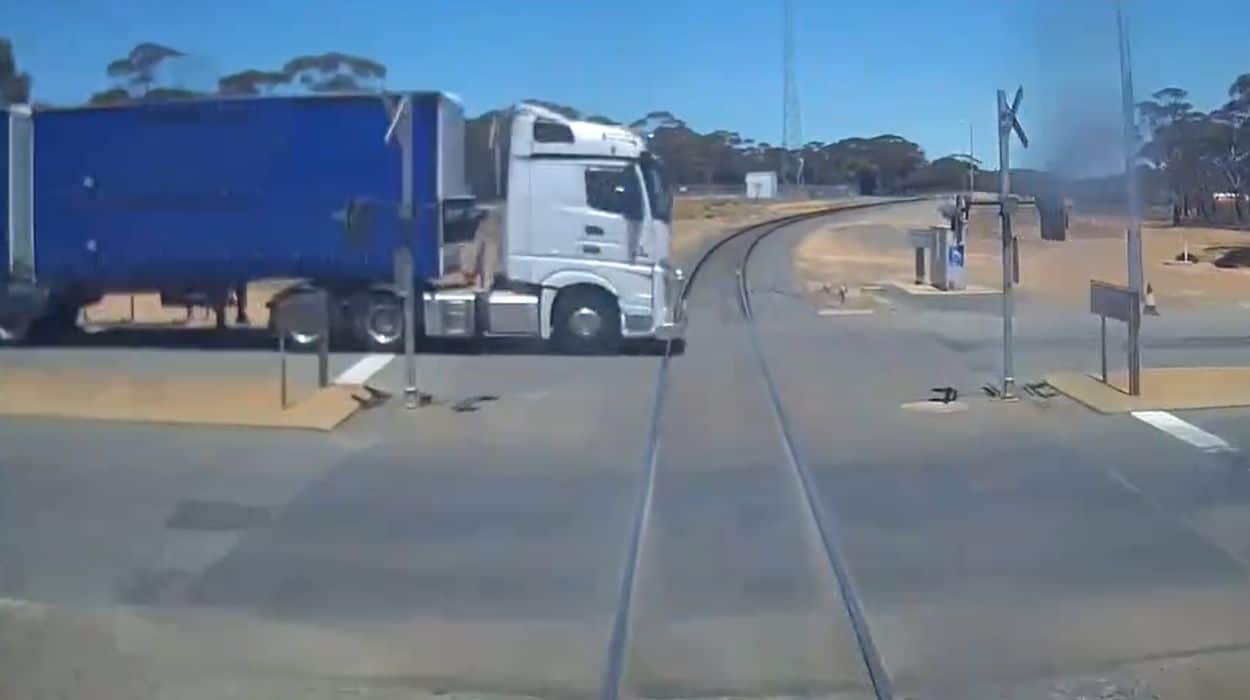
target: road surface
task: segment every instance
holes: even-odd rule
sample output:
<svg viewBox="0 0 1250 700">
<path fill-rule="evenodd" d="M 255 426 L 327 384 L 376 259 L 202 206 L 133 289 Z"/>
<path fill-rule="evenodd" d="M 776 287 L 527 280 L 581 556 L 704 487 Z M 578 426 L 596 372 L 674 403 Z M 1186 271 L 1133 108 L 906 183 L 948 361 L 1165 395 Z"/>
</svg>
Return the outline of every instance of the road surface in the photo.
<svg viewBox="0 0 1250 700">
<path fill-rule="evenodd" d="M 861 633 L 866 631 L 898 698 L 1234 697 L 1248 684 L 1244 650 L 1250 642 L 1250 475 L 1240 449 L 1250 449 L 1247 410 L 1177 412 L 1176 417 L 1223 440 L 1229 449 L 1204 450 L 1133 416 L 1098 416 L 1061 398 L 994 404 L 976 391 L 997 373 L 996 307 L 952 309 L 901 302 L 870 315 L 824 316 L 797 292 L 789 253 L 807 231 L 831 223 L 911 221 L 932 215 L 933 202 L 843 213 L 779 229 L 761 240 L 747 260 L 748 234 L 713 251 L 690 288 L 688 349 L 668 362 L 653 356 L 575 358 L 526 354 L 420 356 L 420 382 L 440 403 L 410 412 L 392 403 L 356 416 L 332 435 L 0 418 L 0 697 L 251 697 L 604 696 L 609 688 L 624 697 L 874 697 Z M 1019 378 L 1092 365 L 1097 327 L 1026 300 L 1020 307 Z M 92 349 L 0 352 L 0 365 L 87 362 L 105 351 L 148 372 L 165 365 L 210 376 L 269 361 L 262 350 Z M 1229 363 L 1248 345 L 1227 315 L 1210 314 L 1146 328 L 1146 362 Z M 968 410 L 944 415 L 902 409 L 938 386 L 956 386 Z M 402 387 L 401 364 L 391 361 L 371 381 L 390 390 Z M 496 395 L 460 413 L 451 401 Z M 754 331 L 739 299 L 744 286 L 750 297 Z M 336 372 L 361 358 L 337 356 Z M 857 605 L 866 629 L 851 624 Z"/>
</svg>

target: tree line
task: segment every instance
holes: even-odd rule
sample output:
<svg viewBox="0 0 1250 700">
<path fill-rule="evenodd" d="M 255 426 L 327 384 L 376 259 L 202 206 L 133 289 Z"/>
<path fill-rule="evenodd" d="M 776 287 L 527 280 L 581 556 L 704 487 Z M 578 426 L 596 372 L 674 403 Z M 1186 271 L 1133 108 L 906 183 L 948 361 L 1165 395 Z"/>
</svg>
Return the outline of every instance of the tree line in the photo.
<svg viewBox="0 0 1250 700">
<path fill-rule="evenodd" d="M 213 91 L 193 90 L 171 83 L 162 69 L 186 55 L 178 49 L 154 42 L 143 42 L 103 67 L 110 87 L 87 97 L 85 104 L 99 106 L 199 98 L 208 95 L 267 95 L 375 91 L 383 89 L 387 69 L 382 63 L 360 56 L 337 52 L 295 56 L 280 66 L 253 68 L 220 77 Z M 929 163 L 918 144 L 898 135 L 887 134 L 866 138 L 849 138 L 830 143 L 812 141 L 793 153 L 802 157 L 804 181 L 811 184 L 853 183 L 868 191 L 893 191 L 917 185 L 937 186 L 942 175 L 953 169 L 966 172 L 967 164 L 955 157 Z M 624 125 L 647 135 L 654 150 L 665 160 L 677 184 L 741 185 L 747 172 L 762 170 L 780 171 L 788 150 L 723 129 L 701 134 L 667 111 L 657 111 Z M 489 142 L 492 122 L 506 111 L 491 110 L 466 122 L 468 170 L 473 190 L 486 196 L 494 191 L 494 159 Z M 18 69 L 11 41 L 0 37 L 0 104 L 29 101 L 32 78 Z M 619 122 L 602 115 L 584 114 L 573 107 L 539 100 L 532 100 L 571 117 L 611 124 Z"/>
<path fill-rule="evenodd" d="M 1211 222 L 1222 202 L 1231 207 L 1238 224 L 1247 221 L 1246 188 L 1250 178 L 1250 72 L 1236 77 L 1227 90 L 1228 102 L 1208 112 L 1196 109 L 1185 90 L 1174 86 L 1159 90 L 1136 106 L 1145 132 L 1140 156 L 1157 175 L 1164 192 L 1160 193 L 1168 199 L 1176 222 L 1194 215 Z"/>
</svg>

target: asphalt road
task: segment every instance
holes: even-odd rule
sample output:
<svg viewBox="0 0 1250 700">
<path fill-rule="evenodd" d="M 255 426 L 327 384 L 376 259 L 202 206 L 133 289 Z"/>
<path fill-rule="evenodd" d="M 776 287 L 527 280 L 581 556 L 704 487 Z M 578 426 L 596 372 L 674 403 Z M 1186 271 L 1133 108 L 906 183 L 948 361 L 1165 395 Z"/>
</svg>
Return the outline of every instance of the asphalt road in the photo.
<svg viewBox="0 0 1250 700">
<path fill-rule="evenodd" d="M 1006 404 L 989 401 L 977 389 L 999 372 L 997 299 L 977 311 L 947 311 L 940 305 L 899 302 L 893 309 L 868 316 L 820 316 L 796 296 L 787 254 L 804 232 L 794 229 L 765 240 L 748 270 L 766 354 L 804 460 L 817 478 L 823 503 L 838 519 L 846 553 L 878 644 L 899 693 L 917 697 L 1044 697 L 1092 678 L 1109 678 L 1126 697 L 1145 697 L 1147 682 L 1174 687 L 1175 677 L 1153 679 L 1164 666 L 1189 676 L 1194 665 L 1222 663 L 1216 652 L 1242 650 L 1250 639 L 1246 463 L 1240 454 L 1207 454 L 1129 416 L 1098 416 L 1062 398 Z M 1055 369 L 1087 369 L 1097 362 L 1097 321 L 1024 301 L 1019 308 L 1018 374 L 1023 382 Z M 1223 316 L 1151 320 L 1144 336 L 1148 363 L 1224 364 L 1245 353 L 1246 343 L 1218 341 L 1232 326 Z M 901 410 L 902 403 L 927 399 L 938 386 L 956 386 L 968 404 L 968 412 L 942 415 Z M 1247 410 L 1177 412 L 1237 443 Z M 933 208 L 927 203 L 865 213 L 857 218 L 911 218 Z M 1189 697 L 1226 697 L 1250 678 L 1220 681 Z"/>
<path fill-rule="evenodd" d="M 786 453 L 737 296 L 745 239 L 725 245 L 709 259 L 691 291 L 688 350 L 668 364 L 651 489 L 647 497 L 648 438 L 662 362 L 656 357 L 575 358 L 526 354 L 420 356 L 419 384 L 439 402 L 411 412 L 393 403 L 360 414 L 330 435 L 0 418 L 0 698 L 17 697 L 400 697 L 507 695 L 587 697 L 600 693 L 639 503 L 645 503 L 623 659 L 622 694 L 628 697 L 792 696 L 872 697 L 862 657 L 812 514 Z M 997 372 L 996 309 L 903 303 L 869 316 L 822 316 L 796 292 L 789 251 L 817 223 L 924 219 L 934 207 L 928 203 L 841 214 L 781 230 L 759 244 L 745 271 L 762 348 L 801 465 L 812 474 L 818 506 L 831 520 L 869 628 L 899 697 L 927 698 L 1241 697 L 1250 635 L 1250 476 L 1240 451 L 1204 452 L 1129 416 L 1098 416 L 1061 398 L 994 404 L 976 391 Z M 100 352 L 141 372 L 260 373 L 273 358 L 257 348 L 228 352 L 93 348 L 0 352 L 0 363 L 92 362 Z M 1020 377 L 1092 365 L 1097 326 L 1025 299 L 1020 308 Z M 1233 313 L 1161 320 L 1146 331 L 1147 362 L 1230 363 L 1245 350 Z M 1176 414 L 1244 449 L 1250 449 L 1247 410 Z M 943 416 L 901 409 L 946 384 L 960 389 L 968 410 Z M 390 390 L 402 387 L 401 363 L 391 362 L 373 382 Z M 498 397 L 459 413 L 449 403 L 485 395 Z M 337 355 L 336 370 L 357 358 Z"/>
</svg>

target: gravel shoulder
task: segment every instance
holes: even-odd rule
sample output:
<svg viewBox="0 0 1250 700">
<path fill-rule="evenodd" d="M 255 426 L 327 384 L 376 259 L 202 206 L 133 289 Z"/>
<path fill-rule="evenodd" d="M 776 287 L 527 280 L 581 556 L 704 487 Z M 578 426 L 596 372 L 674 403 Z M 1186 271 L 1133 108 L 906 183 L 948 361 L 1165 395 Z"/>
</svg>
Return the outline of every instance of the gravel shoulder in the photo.
<svg viewBox="0 0 1250 700">
<path fill-rule="evenodd" d="M 1250 303 L 1250 268 L 1216 266 L 1215 262 L 1250 247 L 1250 234 L 1246 231 L 1148 223 L 1143 229 L 1145 272 L 1161 308 L 1184 309 Z M 1022 296 L 1068 308 L 1087 308 L 1089 279 L 1099 279 L 1122 284 L 1125 280 L 1124 221 L 1111 217 L 1074 215 L 1067 242 L 1042 241 L 1035 213 L 1024 207 L 1015 224 L 1021 243 L 1021 280 L 1018 290 Z M 794 264 L 805 289 L 810 292 L 845 284 L 853 290 L 888 280 L 911 280 L 914 260 L 907 236 L 908 228 L 943 224 L 934 207 L 931 216 L 908 215 L 905 219 L 846 221 L 814 231 L 795 247 Z M 1001 282 L 1001 262 L 997 218 L 993 210 L 976 210 L 970 229 L 966 271 L 968 284 L 997 288 Z M 1199 262 L 1178 265 L 1176 257 L 1186 248 Z"/>
</svg>

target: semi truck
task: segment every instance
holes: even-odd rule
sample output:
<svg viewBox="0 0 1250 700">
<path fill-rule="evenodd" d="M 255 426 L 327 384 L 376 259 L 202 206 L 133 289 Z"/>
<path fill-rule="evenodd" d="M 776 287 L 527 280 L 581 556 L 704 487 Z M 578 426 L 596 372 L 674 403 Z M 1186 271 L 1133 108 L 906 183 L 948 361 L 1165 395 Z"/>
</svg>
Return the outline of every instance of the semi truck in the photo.
<svg viewBox="0 0 1250 700">
<path fill-rule="evenodd" d="M 228 97 L 102 107 L 48 108 L 13 105 L 0 112 L 8 128 L 0 148 L 0 216 L 5 225 L 0 254 L 0 340 L 13 344 L 40 332 L 52 335 L 75 325 L 80 309 L 111 293 L 156 292 L 172 304 L 199 298 L 220 306 L 233 290 L 259 280 L 292 280 L 291 289 L 322 288 L 331 300 L 330 331 L 374 350 L 396 350 L 404 337 L 403 282 L 395 270 L 410 269 L 418 298 L 413 316 L 416 336 L 474 338 L 509 336 L 539 337 L 573 353 L 615 351 L 625 339 L 678 339 L 685 329 L 681 305 L 682 271 L 670 260 L 672 197 L 661 162 L 648 151 L 646 137 L 620 127 L 570 119 L 536 105 L 518 104 L 501 123 L 498 160 L 506 197 L 492 205 L 479 204 L 467 186 L 464 111 L 458 99 L 444 92 Z"/>
</svg>

